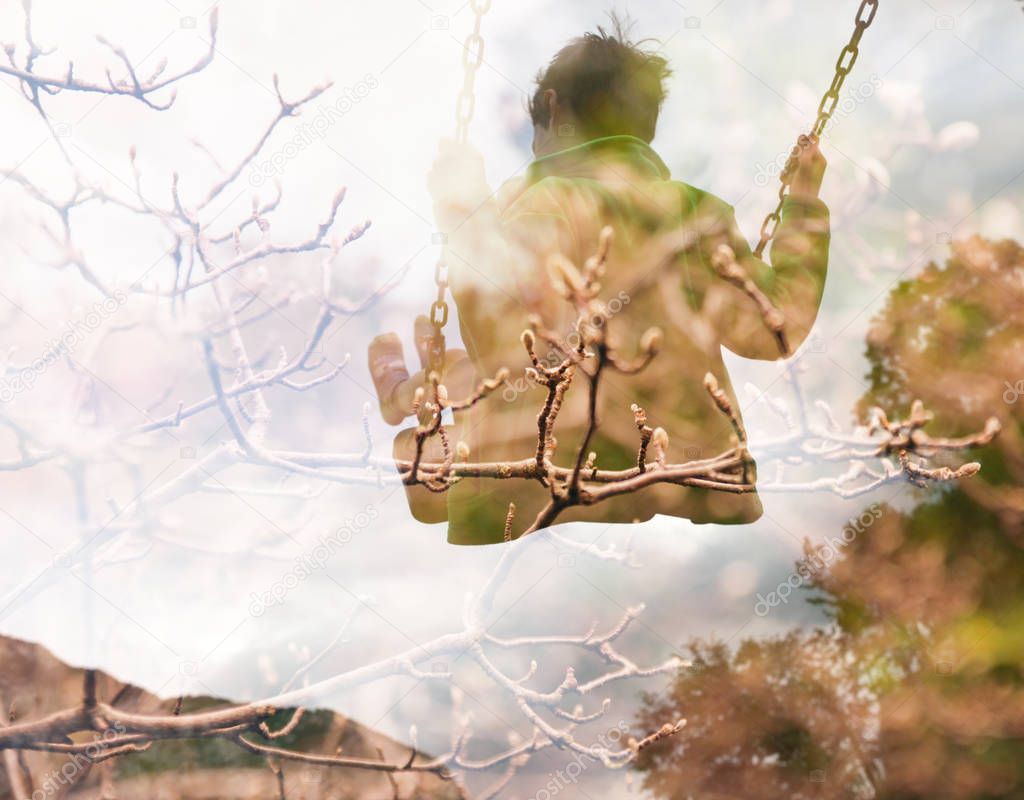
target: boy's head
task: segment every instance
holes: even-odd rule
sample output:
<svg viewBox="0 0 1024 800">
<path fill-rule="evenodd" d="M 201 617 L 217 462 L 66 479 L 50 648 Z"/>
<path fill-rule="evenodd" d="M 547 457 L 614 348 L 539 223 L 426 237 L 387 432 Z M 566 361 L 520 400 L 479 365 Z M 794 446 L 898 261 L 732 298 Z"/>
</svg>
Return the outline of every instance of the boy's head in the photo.
<svg viewBox="0 0 1024 800">
<path fill-rule="evenodd" d="M 666 94 L 664 82 L 671 73 L 666 59 L 643 48 L 644 42 L 633 42 L 628 39 L 628 29 L 613 15 L 611 32 L 601 27 L 571 41 L 556 54 L 548 66 L 538 74 L 536 92 L 528 104 L 535 131 L 533 147 L 536 155 L 546 155 L 583 141 L 610 135 L 633 135 L 647 142 L 653 139 L 660 109 Z"/>
</svg>

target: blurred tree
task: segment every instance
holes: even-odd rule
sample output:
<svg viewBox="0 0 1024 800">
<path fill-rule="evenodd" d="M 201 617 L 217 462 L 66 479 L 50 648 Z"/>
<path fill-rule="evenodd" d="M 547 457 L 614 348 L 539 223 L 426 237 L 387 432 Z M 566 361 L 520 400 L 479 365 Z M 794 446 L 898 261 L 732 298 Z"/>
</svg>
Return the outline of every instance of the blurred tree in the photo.
<svg viewBox="0 0 1024 800">
<path fill-rule="evenodd" d="M 671 714 L 689 719 L 681 735 L 640 754 L 646 785 L 661 798 L 730 797 L 1024 798 L 1024 459 L 1024 248 L 1012 241 L 992 242 L 977 237 L 954 244 L 950 258 L 895 286 L 867 336 L 870 388 L 858 405 L 862 416 L 878 405 L 901 415 L 919 398 L 935 415 L 928 432 L 951 437 L 968 433 L 993 414 L 1004 424 L 994 443 L 973 453 L 983 468 L 975 480 L 923 493 L 910 512 L 884 506 L 877 521 L 854 538 L 833 563 L 812 570 L 812 601 L 826 606 L 833 624 L 740 645 L 734 650 L 719 644 L 693 643 L 694 667 L 679 674 L 668 697 L 648 697 L 642 716 Z"/>
<path fill-rule="evenodd" d="M 993 444 L 975 455 L 983 465 L 982 480 L 959 486 L 974 501 L 1001 515 L 1005 533 L 1024 545 L 1020 532 L 1024 517 L 1024 315 L 1024 248 L 1012 241 L 992 242 L 976 237 L 954 243 L 952 255 L 945 265 L 930 264 L 915 278 L 899 283 L 890 294 L 885 310 L 874 321 L 867 335 L 870 390 L 860 401 L 860 412 L 878 404 L 894 415 L 906 411 L 917 397 L 935 414 L 934 430 L 947 434 L 968 433 L 971 426 L 993 415 L 1003 423 L 1003 431 Z"/>
<path fill-rule="evenodd" d="M 672 712 L 688 719 L 682 732 L 641 752 L 637 768 L 645 772 L 645 786 L 658 796 L 680 800 L 687 798 L 793 798 L 871 797 L 869 772 L 874 744 L 864 724 L 873 702 L 854 661 L 848 658 L 847 636 L 839 631 L 794 632 L 774 639 L 744 641 L 734 652 L 721 642 L 690 644 L 691 666 L 681 671 L 668 697 L 647 696 L 641 718 L 646 722 Z"/>
</svg>

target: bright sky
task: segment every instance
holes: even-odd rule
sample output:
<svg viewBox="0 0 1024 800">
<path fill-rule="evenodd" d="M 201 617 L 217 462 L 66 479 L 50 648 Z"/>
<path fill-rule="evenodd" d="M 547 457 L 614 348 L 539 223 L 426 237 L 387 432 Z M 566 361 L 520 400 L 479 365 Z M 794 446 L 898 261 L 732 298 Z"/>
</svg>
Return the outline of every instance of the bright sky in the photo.
<svg viewBox="0 0 1024 800">
<path fill-rule="evenodd" d="M 190 141 L 195 138 L 226 164 L 248 149 L 276 107 L 273 75 L 289 99 L 330 78 L 335 85 L 301 117 L 281 126 L 259 160 L 269 162 L 323 108 L 345 109 L 322 132 L 274 167 L 285 194 L 272 231 L 283 240 L 307 236 L 340 186 L 349 187 L 338 228 L 371 218 L 373 229 L 341 262 L 336 279 L 353 298 L 373 290 L 412 259 L 412 272 L 374 313 L 348 322 L 330 347 L 354 356 L 346 375 L 315 397 L 275 397 L 277 419 L 300 415 L 338 449 L 359 447 L 359 413 L 371 387 L 363 354 L 371 336 L 397 326 L 408 341 L 409 309 L 428 305 L 435 246 L 425 176 L 440 137 L 452 135 L 464 37 L 473 21 L 468 4 L 415 0 L 343 3 L 222 2 L 216 58 L 207 70 L 180 83 L 174 108 L 157 113 L 123 98 L 61 96 L 44 101 L 83 175 L 121 192 L 131 180 L 127 152 L 135 144 L 145 193 L 166 203 L 172 172 L 179 171 L 184 202 L 197 198 L 216 168 Z M 91 662 L 166 695 L 185 689 L 246 699 L 286 676 L 302 649 L 318 652 L 359 598 L 374 598 L 373 610 L 361 612 L 332 668 L 352 667 L 459 629 L 463 594 L 478 589 L 498 555 L 494 549 L 461 550 L 443 544 L 443 532 L 411 521 L 400 493 L 334 488 L 302 508 L 224 499 L 213 517 L 204 505 L 174 507 L 175 523 L 196 541 L 239 554 L 206 557 L 160 544 L 86 575 L 50 574 L 2 616 L 2 632 L 41 642 L 72 663 Z M 835 226 L 828 290 L 804 381 L 812 397 L 828 401 L 843 424 L 862 390 L 864 330 L 896 280 L 948 252 L 947 241 L 977 232 L 1022 240 L 1024 92 L 1024 14 L 1014 0 L 883 0 L 823 149 L 831 165 L 823 189 Z M 636 0 L 617 5 L 635 18 L 637 35 L 658 37 L 675 70 L 655 145 L 678 178 L 711 190 L 733 203 L 751 241 L 777 190 L 771 169 L 810 120 L 854 23 L 854 0 Z M 796 600 L 768 620 L 751 618 L 752 595 L 774 585 L 790 570 L 802 536 L 826 536 L 862 506 L 832 498 L 767 495 L 765 520 L 747 529 L 696 528 L 657 520 L 636 533 L 644 569 L 614 571 L 600 565 L 560 566 L 550 545 L 536 544 L 508 586 L 507 633 L 523 634 L 554 625 L 580 631 L 593 616 L 609 622 L 642 598 L 652 604 L 650 627 L 633 644 L 653 662 L 691 634 L 753 635 L 815 618 Z M 484 156 L 494 186 L 529 162 L 529 130 L 524 104 L 536 71 L 564 41 L 604 20 L 604 6 L 588 1 L 495 0 L 482 29 L 487 43 L 470 138 Z M 94 34 L 124 46 L 141 71 L 190 64 L 206 47 L 209 6 L 191 0 L 91 3 L 36 0 L 35 36 L 58 52 L 41 60 L 38 70 L 62 73 L 73 56 L 76 74 L 102 79 L 104 66 L 119 67 Z M 36 223 L 46 214 L 10 181 L 0 184 L 0 312 L 4 349 L 13 341 L 26 356 L 96 299 L 71 271 L 53 272 L 38 263 Z M 6 543 L 0 585 L 13 591 L 44 569 L 74 536 L 74 515 L 54 475 L 0 476 L 0 530 Z M 12 79 L 0 75 L 1 167 L 18 170 L 59 195 L 67 185 L 67 167 L 45 128 Z M 294 555 L 274 535 L 283 526 L 307 543 L 369 506 L 381 519 L 271 613 L 254 619 L 247 611 L 251 595 L 275 583 Z M 445 694 L 395 681 L 368 692 L 323 698 L 337 708 L 400 738 L 413 720 L 443 741 Z M 79 230 L 79 243 L 111 281 L 127 283 L 158 260 L 163 243 L 154 230 L 101 211 Z M 154 399 L 164 371 L 189 363 L 191 350 L 174 341 L 122 352 L 103 375 L 141 405 Z M 780 368 L 729 361 L 736 387 L 772 385 Z M 225 222 L 245 213 L 253 189 L 247 172 L 222 203 Z M 779 429 L 754 392 L 746 412 L 753 439 Z M 23 52 L 21 4 L 0 7 L 0 31 Z M 476 697 L 479 726 L 501 736 L 501 713 Z M 573 536 L 622 542 L 622 530 L 576 528 Z M 145 483 L 158 478 L 162 453 L 141 453 Z M 378 450 L 387 452 L 393 430 L 374 422 Z M 626 694 L 616 713 L 629 720 L 635 697 Z M 39 420 L 54 398 L 32 399 Z M 130 500 L 131 488 L 114 482 L 113 495 Z"/>
</svg>

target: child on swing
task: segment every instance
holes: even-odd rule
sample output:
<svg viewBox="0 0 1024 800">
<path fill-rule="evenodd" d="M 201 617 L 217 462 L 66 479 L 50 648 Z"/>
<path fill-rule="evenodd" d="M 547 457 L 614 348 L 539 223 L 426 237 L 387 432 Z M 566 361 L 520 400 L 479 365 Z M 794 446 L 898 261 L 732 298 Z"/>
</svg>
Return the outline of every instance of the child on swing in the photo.
<svg viewBox="0 0 1024 800">
<path fill-rule="evenodd" d="M 635 465 L 638 438 L 630 407 L 633 402 L 645 408 L 650 423 L 669 432 L 671 461 L 707 458 L 729 448 L 732 429 L 707 398 L 702 376 L 711 371 L 738 409 L 720 352 L 723 346 L 748 359 L 777 359 L 781 353 L 752 298 L 717 275 L 709 257 L 723 241 L 733 249 L 738 263 L 783 314 L 789 347 L 797 348 L 810 331 L 821 301 L 828 263 L 830 215 L 818 196 L 826 165 L 815 141 L 803 136 L 792 183 L 770 251 L 769 264 L 755 257 L 738 229 L 731 206 L 710 193 L 671 178 L 669 169 L 651 146 L 670 71 L 664 58 L 631 41 L 615 19 L 611 31 L 599 28 L 567 43 L 540 74 L 529 107 L 534 129 L 532 162 L 524 175 L 491 194 L 479 155 L 465 146 L 444 144 L 428 179 L 438 223 L 448 237 L 449 278 L 465 349 L 447 353 L 444 381 L 452 397 L 458 398 L 480 378 L 493 376 L 501 366 L 511 370 L 505 389 L 457 418 L 449 438 L 466 442 L 476 463 L 526 459 L 536 450 L 537 414 L 546 393 L 521 377 L 529 362 L 519 337 L 533 315 L 571 342 L 577 314 L 554 289 L 548 265 L 556 253 L 581 266 L 596 249 L 602 228 L 610 226 L 615 234 L 602 283 L 610 335 L 627 351 L 647 328 L 657 324 L 664 336 L 659 355 L 639 375 L 605 374 L 598 397 L 598 431 L 591 444 L 601 469 L 625 469 Z M 763 513 L 757 493 L 735 494 L 662 483 L 597 505 L 569 508 L 559 521 L 633 522 L 661 514 L 687 518 L 696 523 L 749 523 Z M 518 519 L 530 520 L 549 498 L 548 489 L 536 482 L 463 479 L 441 497 L 451 543 L 478 544 L 502 541 L 508 502 L 515 501 Z M 411 414 L 413 393 L 425 381 L 422 373 L 403 379 L 379 359 L 371 364 L 386 419 L 395 424 Z M 586 388 L 569 389 L 555 431 L 562 461 L 574 454 L 584 435 L 588 416 Z M 416 322 L 421 361 L 432 329 L 424 317 Z M 678 248 L 682 231 L 698 233 L 696 247 Z M 380 337 L 371 349 L 392 348 Z"/>
</svg>

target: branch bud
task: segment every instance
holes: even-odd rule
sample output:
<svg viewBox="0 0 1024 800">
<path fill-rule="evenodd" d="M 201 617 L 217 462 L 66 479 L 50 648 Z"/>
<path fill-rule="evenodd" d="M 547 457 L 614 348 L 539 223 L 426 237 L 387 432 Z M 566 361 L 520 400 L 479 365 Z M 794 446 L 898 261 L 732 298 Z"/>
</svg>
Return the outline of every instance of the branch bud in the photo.
<svg viewBox="0 0 1024 800">
<path fill-rule="evenodd" d="M 663 340 L 663 333 L 660 328 L 652 327 L 645 332 L 642 337 L 640 343 L 640 347 L 643 352 L 652 355 L 656 355 L 659 350 Z"/>
</svg>

